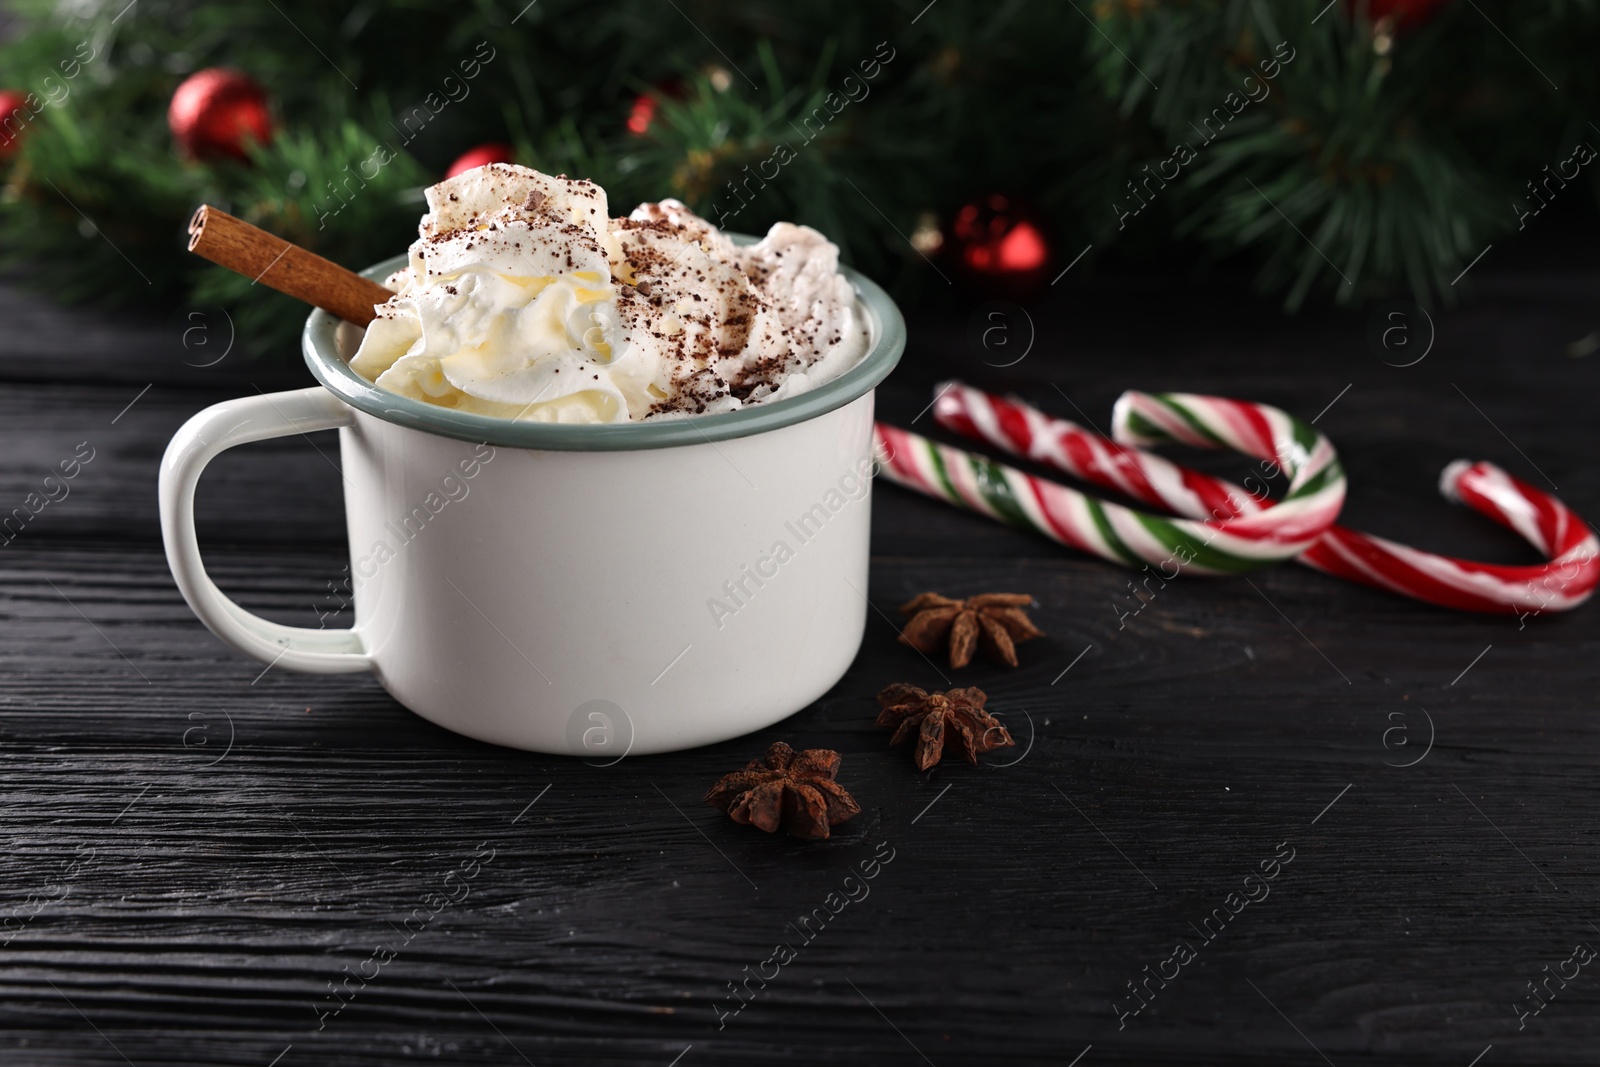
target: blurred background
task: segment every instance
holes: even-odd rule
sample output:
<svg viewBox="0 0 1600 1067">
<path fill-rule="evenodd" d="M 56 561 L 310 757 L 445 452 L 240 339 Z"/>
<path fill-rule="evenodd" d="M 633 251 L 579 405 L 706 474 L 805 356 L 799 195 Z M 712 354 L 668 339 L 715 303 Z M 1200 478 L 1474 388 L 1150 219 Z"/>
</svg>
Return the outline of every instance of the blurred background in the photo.
<svg viewBox="0 0 1600 1067">
<path fill-rule="evenodd" d="M 424 187 L 453 170 L 501 159 L 598 180 L 619 215 L 641 200 L 676 197 L 727 229 L 758 233 L 780 218 L 813 224 L 908 304 L 962 297 L 1027 301 L 1113 277 L 1188 279 L 1202 272 L 1244 276 L 1285 310 L 1403 298 L 1428 306 L 1471 298 L 1469 270 L 1491 250 L 1496 268 L 1522 260 L 1592 266 L 1596 221 L 1596 87 L 1600 0 L 1100 0 L 713 2 L 702 0 L 355 0 L 333 4 L 293 0 L 9 0 L 0 27 L 0 256 L 10 276 L 59 300 L 161 310 L 196 304 L 229 307 L 254 355 L 295 362 L 300 306 L 185 253 L 185 226 L 197 203 L 208 202 L 358 269 L 402 250 L 414 235 Z"/>
</svg>

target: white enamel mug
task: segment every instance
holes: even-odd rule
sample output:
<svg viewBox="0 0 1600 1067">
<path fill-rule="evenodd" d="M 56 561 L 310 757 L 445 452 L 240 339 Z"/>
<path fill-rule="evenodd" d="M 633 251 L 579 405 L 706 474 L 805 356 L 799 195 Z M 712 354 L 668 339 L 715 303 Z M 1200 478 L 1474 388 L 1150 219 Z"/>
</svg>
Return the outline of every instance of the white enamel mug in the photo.
<svg viewBox="0 0 1600 1067">
<path fill-rule="evenodd" d="M 498 745 L 606 760 L 714 743 L 760 729 L 801 709 L 826 692 L 850 667 L 864 632 L 869 549 L 873 389 L 897 363 L 905 344 L 904 322 L 892 301 L 875 284 L 846 268 L 872 326 L 873 346 L 861 363 L 840 377 L 798 397 L 732 413 L 636 424 L 571 426 L 519 423 L 440 408 L 380 390 L 351 371 L 339 349 L 339 320 L 320 310 L 310 316 L 303 335 L 304 358 L 321 386 L 229 401 L 204 410 L 181 427 L 166 451 L 160 475 L 160 511 L 167 558 L 179 588 L 199 620 L 233 648 L 283 669 L 317 673 L 372 671 L 396 701 L 439 726 Z M 197 548 L 193 506 L 196 481 L 213 456 L 240 443 L 338 427 L 356 612 L 351 629 L 315 629 L 278 624 L 249 613 L 223 594 L 206 573 Z M 364 272 L 380 279 L 404 263 L 403 255 Z"/>
</svg>

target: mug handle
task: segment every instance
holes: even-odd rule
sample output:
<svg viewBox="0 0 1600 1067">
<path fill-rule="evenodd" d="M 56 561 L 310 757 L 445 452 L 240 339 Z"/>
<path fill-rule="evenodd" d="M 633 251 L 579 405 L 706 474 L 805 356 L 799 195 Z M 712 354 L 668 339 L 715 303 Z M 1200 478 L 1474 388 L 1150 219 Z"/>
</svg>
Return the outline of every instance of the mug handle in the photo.
<svg viewBox="0 0 1600 1067">
<path fill-rule="evenodd" d="M 202 410 L 182 426 L 168 446 L 162 462 L 159 483 L 160 518 L 167 560 L 179 589 L 196 616 L 225 643 L 261 661 L 308 673 L 344 673 L 372 670 L 371 659 L 355 629 L 315 629 L 277 624 L 248 612 L 220 591 L 206 572 L 200 556 L 194 523 L 194 493 L 199 476 L 211 459 L 228 448 L 248 442 L 350 425 L 354 419 L 350 408 L 324 388 L 320 386 L 227 401 Z"/>
</svg>

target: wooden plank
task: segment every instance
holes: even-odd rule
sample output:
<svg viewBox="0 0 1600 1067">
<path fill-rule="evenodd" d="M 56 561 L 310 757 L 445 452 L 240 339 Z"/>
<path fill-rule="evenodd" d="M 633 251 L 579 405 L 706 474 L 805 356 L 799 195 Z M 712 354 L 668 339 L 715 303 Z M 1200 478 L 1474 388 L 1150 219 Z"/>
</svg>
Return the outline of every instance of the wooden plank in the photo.
<svg viewBox="0 0 1600 1067">
<path fill-rule="evenodd" d="M 269 673 L 223 649 L 186 615 L 154 550 L 23 551 L 7 562 L 0 629 L 7 847 L 0 901 L 58 895 L 0 953 L 7 1036 L 99 1056 L 79 1010 L 136 1062 L 170 1061 L 170 1034 L 193 1061 L 264 1062 L 291 1042 L 297 1054 L 374 1062 L 408 1047 L 511 1059 L 507 1038 L 534 1061 L 620 1062 L 694 1048 L 698 1060 L 916 1057 L 883 1016 L 936 1062 L 968 1062 L 997 1047 L 1055 1058 L 1093 1043 L 1125 1061 L 1161 1061 L 1185 1040 L 1298 1057 L 1305 1045 L 1248 986 L 1253 982 L 1335 1061 L 1377 1043 L 1463 1055 L 1518 1045 L 1509 1005 L 1524 974 L 1583 940 L 1594 861 L 1582 850 L 1600 804 L 1586 788 L 1597 667 L 1594 627 L 1449 617 L 1286 570 L 1257 584 L 1307 635 L 1303 640 L 1243 583 L 1175 582 L 1122 630 L 1107 608 L 1120 574 L 1068 558 L 945 560 L 940 577 L 965 589 L 1013 584 L 1024 571 L 1049 637 L 1027 646 L 1023 669 L 969 671 L 1033 744 L 1014 767 L 942 766 L 924 778 L 871 725 L 871 694 L 889 680 L 938 681 L 878 618 L 850 675 L 814 708 L 751 739 L 604 769 L 466 742 L 409 716 L 366 679 Z M 839 748 L 864 814 L 824 846 L 764 837 L 696 804 L 708 782 L 776 738 Z M 1286 839 L 1297 851 L 1267 900 L 1246 909 L 1126 1034 L 1108 1005 L 1181 938 Z M 726 991 L 884 839 L 896 858 L 722 1031 L 715 1006 Z M 430 921 L 320 1033 L 326 983 L 361 963 L 481 841 L 496 851 L 461 901 Z M 250 605 L 294 618 L 297 577 L 315 553 L 219 552 L 213 565 Z M 1531 1026 L 1543 1062 L 1580 1062 L 1588 999 L 1579 991 Z M 1428 707 L 1439 735 L 1427 759 L 1407 771 L 1383 766 L 1389 711 Z M 927 580 L 925 562 L 877 559 L 871 597 L 884 607 Z M 1487 643 L 1497 646 L 1454 688 L 1448 682 Z M 81 873 L 62 875 L 82 844 L 95 852 Z M 235 744 L 216 761 L 230 721 Z"/>
<path fill-rule="evenodd" d="M 1593 610 L 1529 621 L 1454 615 L 1286 567 L 1245 582 L 1181 579 L 1129 616 L 1128 573 L 885 485 L 875 494 L 873 613 L 861 656 L 832 693 L 778 727 L 725 745 L 598 768 L 460 739 L 399 709 L 372 679 L 267 672 L 206 634 L 177 596 L 158 546 L 155 468 L 170 433 L 205 403 L 286 383 L 176 369 L 168 327 L 62 312 L 0 286 L 23 326 L 0 341 L 0 498 L 18 502 L 83 440 L 97 449 L 66 498 L 47 507 L 0 554 L 0 770 L 3 825 L 0 1045 L 6 1064 L 393 1062 L 753 1063 L 1034 1061 L 1149 1064 L 1440 1062 L 1575 1064 L 1593 1060 L 1597 993 L 1576 979 L 1518 1030 L 1527 983 L 1592 938 L 1594 695 L 1600 683 Z M 918 316 L 906 364 L 879 398 L 885 418 L 908 426 L 945 375 L 1020 391 L 1047 409 L 1103 422 L 1120 387 L 1135 383 L 1254 396 L 1311 416 L 1352 383 L 1321 419 L 1352 471 L 1351 522 L 1431 548 L 1526 560 L 1516 539 L 1431 495 L 1439 466 L 1458 455 L 1491 458 L 1533 482 L 1544 471 L 1580 512 L 1600 513 L 1592 400 L 1600 365 L 1562 350 L 1592 328 L 1592 278 L 1491 278 L 1478 304 L 1438 316 L 1438 347 L 1415 368 L 1387 367 L 1366 345 L 1360 315 L 1292 319 L 1205 288 L 1152 306 L 1149 291 L 1111 291 L 1089 316 L 1075 293 L 1038 312 L 1039 347 L 1014 368 L 986 367 L 962 316 Z M 290 624 L 315 625 L 346 560 L 332 435 L 246 447 L 219 460 L 200 489 L 201 532 L 213 574 L 245 606 Z M 944 687 L 936 667 L 894 642 L 894 605 L 929 587 L 960 595 L 999 587 L 1034 592 L 1046 637 L 1024 646 L 1020 670 L 975 666 L 951 680 L 983 686 L 1026 746 L 920 776 L 873 725 L 872 695 L 892 680 Z M 697 803 L 708 784 L 777 739 L 836 748 L 864 813 L 825 845 L 765 837 Z M 885 840 L 895 858 L 734 1017 L 729 990 Z M 485 841 L 495 857 L 319 1031 L 330 983 L 404 935 L 406 917 Z M 1193 931 L 1285 841 L 1296 850 L 1264 900 L 1247 905 L 1209 941 Z M 1182 937 L 1199 951 L 1137 1016 L 1128 984 L 1159 968 Z"/>
<path fill-rule="evenodd" d="M 76 382 L 140 388 L 147 383 L 195 388 L 248 388 L 252 380 L 266 388 L 283 387 L 290 383 L 312 384 L 295 346 L 270 358 L 245 360 L 229 310 L 216 306 L 187 305 L 163 310 L 105 312 L 58 305 L 47 296 L 15 285 L 0 284 L 0 318 L 7 326 L 0 334 L 0 382 Z"/>
<path fill-rule="evenodd" d="M 227 394 L 157 387 L 58 385 L 15 385 L 0 392 L 0 439 L 5 445 L 0 464 L 0 520 L 11 518 L 9 550 L 27 543 L 38 545 L 62 539 L 155 543 L 160 539 L 156 489 L 161 455 L 173 434 L 194 413 L 231 395 L 253 395 L 253 390 Z M 328 431 L 248 444 L 222 454 L 208 467 L 197 491 L 197 526 L 203 545 L 213 540 L 344 543 L 344 526 L 336 433 Z M 62 485 L 62 473 L 78 471 Z"/>
<path fill-rule="evenodd" d="M 1585 393 L 1573 388 L 1562 393 L 1556 415 L 1538 413 L 1542 390 L 1530 385 L 1480 392 L 1495 409 L 1493 424 L 1459 396 L 1427 423 L 1405 417 L 1417 396 L 1398 388 L 1350 394 L 1340 401 L 1336 442 L 1353 481 L 1344 521 L 1386 536 L 1415 539 L 1426 547 L 1486 558 L 1533 562 L 1536 558 L 1519 538 L 1439 499 L 1435 489 L 1438 473 L 1452 458 L 1490 458 L 1537 485 L 1545 472 L 1576 509 L 1600 498 L 1600 471 L 1582 461 L 1586 446 L 1600 437 L 1579 410 Z M 93 455 L 62 499 L 38 510 L 18 537 L 37 542 L 56 538 L 155 541 L 159 536 L 155 489 L 159 458 L 169 438 L 188 417 L 226 393 L 27 384 L 0 392 L 0 517 L 27 503 L 29 493 L 47 496 L 45 479 L 78 456 Z M 201 480 L 197 519 L 203 541 L 343 543 L 344 535 L 336 434 L 323 432 L 244 446 L 218 457 Z M 879 498 L 903 498 L 897 505 L 878 509 L 874 540 L 880 551 L 929 556 L 960 549 L 966 534 L 983 523 L 938 504 L 924 503 L 895 488 L 881 487 Z M 929 383 L 885 389 L 882 404 L 886 420 L 908 426 L 932 392 Z M 1248 461 L 1197 453 L 1187 457 L 1219 473 L 1241 477 L 1250 470 Z M 1072 407 L 1048 389 L 1029 398 L 1051 411 L 1071 416 Z M 1034 539 L 1015 534 L 1004 543 L 1028 554 L 1046 551 Z M 1248 382 L 1220 382 L 1198 386 L 1236 394 L 1252 392 Z M 939 435 L 926 416 L 915 427 Z"/>
</svg>

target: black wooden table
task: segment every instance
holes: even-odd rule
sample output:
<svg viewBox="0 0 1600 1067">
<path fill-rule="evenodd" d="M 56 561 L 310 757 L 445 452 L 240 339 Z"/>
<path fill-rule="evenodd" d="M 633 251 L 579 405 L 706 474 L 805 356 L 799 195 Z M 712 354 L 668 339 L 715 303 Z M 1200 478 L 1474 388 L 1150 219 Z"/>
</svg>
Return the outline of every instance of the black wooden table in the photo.
<svg viewBox="0 0 1600 1067">
<path fill-rule="evenodd" d="M 308 677 L 263 668 L 211 638 L 178 597 L 158 543 L 157 460 L 181 421 L 214 400 L 305 383 L 303 370 L 240 363 L 220 313 L 190 309 L 161 323 L 69 311 L 0 287 L 0 512 L 9 512 L 75 456 L 78 474 L 0 550 L 0 780 L 0 1060 L 7 1064 L 633 1063 L 1051 1063 L 1055 1064 L 1594 1063 L 1600 1056 L 1600 971 L 1588 969 L 1534 1001 L 1527 983 L 1572 970 L 1575 945 L 1600 945 L 1596 608 L 1528 621 L 1453 614 L 1285 566 L 1244 581 L 1180 578 L 1119 627 L 1128 573 L 886 485 L 877 486 L 869 632 L 853 669 L 822 701 L 768 731 L 713 748 L 598 767 L 466 741 L 408 714 L 364 676 Z M 1436 342 L 1423 361 L 1401 369 L 1368 346 L 1366 313 L 1283 317 L 1230 287 L 1107 282 L 1032 309 L 1033 349 L 1019 362 L 969 343 L 969 307 L 913 316 L 906 361 L 879 396 L 883 417 L 907 425 L 943 375 L 1018 390 L 1042 407 L 1102 424 L 1122 388 L 1175 388 L 1253 397 L 1311 417 L 1336 440 L 1351 476 L 1348 524 L 1429 548 L 1509 562 L 1536 558 L 1515 536 L 1436 496 L 1439 469 L 1455 457 L 1488 458 L 1600 518 L 1600 359 L 1568 352 L 1598 328 L 1595 277 L 1480 270 L 1469 307 L 1435 314 Z M 233 450 L 211 467 L 199 491 L 200 532 L 212 573 L 243 605 L 288 623 L 340 625 L 346 551 L 337 471 L 304 439 Z M 1020 670 L 973 666 L 957 680 L 986 688 L 1020 746 L 920 776 L 873 724 L 873 694 L 892 680 L 940 686 L 930 665 L 894 641 L 893 606 L 925 590 L 1033 592 L 1047 637 L 1025 646 Z M 844 780 L 865 810 L 825 844 L 765 836 L 697 803 L 709 783 L 778 739 L 841 750 Z M 876 856 L 875 875 L 808 941 L 794 929 Z M 1249 873 L 1276 869 L 1267 897 L 1200 929 Z M 781 942 L 800 946 L 776 977 L 747 984 Z M 1146 983 L 1182 941 L 1194 951 L 1171 981 Z"/>
</svg>

